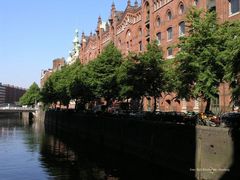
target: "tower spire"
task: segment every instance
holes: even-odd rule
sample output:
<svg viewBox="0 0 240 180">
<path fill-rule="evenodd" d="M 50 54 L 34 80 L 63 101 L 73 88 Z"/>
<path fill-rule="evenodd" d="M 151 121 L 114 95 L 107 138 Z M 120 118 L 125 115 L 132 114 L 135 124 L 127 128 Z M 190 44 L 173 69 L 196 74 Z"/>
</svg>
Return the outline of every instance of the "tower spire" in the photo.
<svg viewBox="0 0 240 180">
<path fill-rule="evenodd" d="M 138 2 L 139 1 L 135 0 L 135 4 L 134 2 L 135 7 L 138 7 Z"/>
<path fill-rule="evenodd" d="M 131 6 L 131 1 L 129 0 L 127 2 L 127 6 Z"/>
<path fill-rule="evenodd" d="M 101 16 L 99 16 L 98 19 L 98 24 L 101 24 L 102 22 Z"/>
<path fill-rule="evenodd" d="M 111 8 L 112 6 L 112 9 L 115 9 L 115 4 L 113 0 L 112 4 Z"/>
</svg>

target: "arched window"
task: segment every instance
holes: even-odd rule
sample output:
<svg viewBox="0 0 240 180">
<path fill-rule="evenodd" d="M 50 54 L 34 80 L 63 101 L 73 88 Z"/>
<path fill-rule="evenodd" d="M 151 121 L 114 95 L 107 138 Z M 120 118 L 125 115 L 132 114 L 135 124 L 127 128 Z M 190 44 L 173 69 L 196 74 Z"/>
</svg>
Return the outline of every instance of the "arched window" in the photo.
<svg viewBox="0 0 240 180">
<path fill-rule="evenodd" d="M 183 21 L 179 23 L 179 36 L 183 36 L 185 33 L 185 22 Z"/>
<path fill-rule="evenodd" d="M 172 47 L 168 47 L 167 50 L 167 57 L 172 57 L 173 55 L 173 48 Z"/>
<path fill-rule="evenodd" d="M 161 44 L 161 38 L 162 40 L 161 33 L 162 32 L 158 32 L 156 35 L 156 38 L 158 45 Z"/>
<path fill-rule="evenodd" d="M 199 2 L 199 0 L 194 0 L 193 3 L 194 6 L 197 6 Z"/>
<path fill-rule="evenodd" d="M 119 37 L 118 44 L 120 47 L 121 45 L 121 39 Z"/>
<path fill-rule="evenodd" d="M 172 19 L 172 14 L 170 10 L 168 10 L 167 13 L 167 19 L 170 20 Z"/>
<path fill-rule="evenodd" d="M 142 30 L 143 29 L 139 28 L 138 33 L 139 36 L 142 36 Z"/>
<path fill-rule="evenodd" d="M 157 4 L 155 0 L 154 3 L 154 12 L 157 8 Z"/>
<path fill-rule="evenodd" d="M 154 10 L 158 9 L 160 6 L 159 0 L 154 0 Z"/>
<path fill-rule="evenodd" d="M 167 29 L 167 39 L 168 41 L 172 40 L 173 36 L 173 29 L 174 28 L 170 27 Z"/>
<path fill-rule="evenodd" d="M 184 4 L 181 2 L 179 5 L 179 14 L 183 14 L 185 10 Z"/>
<path fill-rule="evenodd" d="M 157 17 L 156 22 L 156 26 L 159 27 L 161 23 L 161 18 L 159 17 Z"/>
<path fill-rule="evenodd" d="M 164 0 L 160 0 L 160 7 L 164 5 Z"/>
<path fill-rule="evenodd" d="M 145 3 L 146 15 L 146 21 L 149 21 L 150 17 L 150 6 L 148 2 Z"/>
<path fill-rule="evenodd" d="M 125 40 L 126 38 L 127 48 L 128 50 L 130 48 L 131 36 L 131 31 L 129 30 L 127 30 L 126 36 Z"/>
</svg>

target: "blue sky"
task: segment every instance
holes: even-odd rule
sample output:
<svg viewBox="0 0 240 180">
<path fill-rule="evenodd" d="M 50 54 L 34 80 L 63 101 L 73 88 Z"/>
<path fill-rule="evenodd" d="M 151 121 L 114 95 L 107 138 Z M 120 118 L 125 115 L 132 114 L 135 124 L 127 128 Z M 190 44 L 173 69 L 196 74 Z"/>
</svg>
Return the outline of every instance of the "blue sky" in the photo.
<svg viewBox="0 0 240 180">
<path fill-rule="evenodd" d="M 52 60 L 59 57 L 68 57 L 68 51 L 72 49 L 72 42 L 74 34 L 76 28 L 79 29 L 80 35 L 83 30 L 88 35 L 91 31 L 94 32 L 96 28 L 98 16 L 101 15 L 103 22 L 107 20 L 110 14 L 111 5 L 113 0 L 1 0 L 0 3 L 0 81 L 4 84 L 9 84 L 22 87 L 27 88 L 34 82 L 39 84 L 41 72 L 42 69 L 47 69 L 52 67 Z M 120 10 L 124 10 L 127 4 L 127 0 L 114 0 L 117 9 Z M 132 0 L 132 4 L 135 2 Z"/>
</svg>

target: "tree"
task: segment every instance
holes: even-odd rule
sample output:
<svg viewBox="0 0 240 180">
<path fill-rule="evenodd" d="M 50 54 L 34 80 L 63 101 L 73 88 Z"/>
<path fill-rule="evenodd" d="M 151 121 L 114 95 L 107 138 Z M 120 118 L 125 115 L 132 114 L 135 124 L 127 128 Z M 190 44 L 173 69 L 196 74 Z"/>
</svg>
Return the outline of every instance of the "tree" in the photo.
<svg viewBox="0 0 240 180">
<path fill-rule="evenodd" d="M 205 12 L 196 9 L 192 9 L 187 16 L 188 36 L 185 36 L 180 39 L 179 47 L 181 50 L 176 56 L 176 63 L 177 65 L 176 69 L 178 76 L 178 85 L 177 92 L 179 97 L 188 99 L 193 98 L 197 98 L 199 97 L 207 101 L 207 105 L 205 111 L 208 111 L 210 108 L 211 98 L 217 97 L 219 84 L 223 81 L 225 61 L 219 57 L 220 52 L 224 49 L 223 42 L 221 37 L 218 33 L 219 29 L 219 25 L 217 24 L 216 13 L 214 12 Z"/>
<path fill-rule="evenodd" d="M 225 60 L 226 64 L 225 69 L 226 74 L 225 75 L 225 80 L 230 83 L 232 90 L 232 99 L 234 103 L 240 105 L 240 30 L 239 32 L 240 26 L 240 21 L 234 21 L 232 22 L 225 22 L 225 23 L 221 25 L 221 28 L 219 34 L 220 34 L 222 38 L 224 43 L 222 44 L 225 46 L 225 50 L 220 53 L 220 57 Z"/>
<path fill-rule="evenodd" d="M 87 77 L 85 73 L 86 71 L 85 72 L 86 67 L 83 67 L 77 60 L 77 62 L 70 66 L 69 74 L 70 72 L 69 78 L 70 76 L 69 82 L 70 80 L 68 89 L 71 99 L 75 99 L 76 107 L 75 105 L 76 110 L 79 106 L 80 104 L 83 108 L 84 107 L 86 103 L 93 99 L 93 94 L 89 87 L 85 82 L 84 80 L 88 78 L 85 77 Z"/>
<path fill-rule="evenodd" d="M 142 70 L 142 74 L 143 78 L 142 78 L 144 86 L 145 96 L 152 96 L 154 99 L 154 113 L 156 110 L 156 100 L 161 94 L 163 92 L 166 90 L 165 87 L 166 82 L 165 81 L 163 66 L 164 63 L 162 54 L 162 50 L 158 46 L 156 41 L 151 42 L 153 43 L 148 44 L 147 49 L 147 51 L 143 53 L 145 54 L 140 55 L 140 62 L 139 66 L 142 66 Z"/>
<path fill-rule="evenodd" d="M 52 79 L 51 76 L 50 76 L 44 84 L 44 85 L 40 92 L 41 97 L 41 101 L 46 105 L 48 105 L 54 103 L 56 104 L 58 100 L 58 97 L 57 99 L 56 93 L 54 89 L 54 84 Z"/>
<path fill-rule="evenodd" d="M 36 83 L 34 82 L 29 88 L 26 92 L 20 99 L 20 104 L 25 105 L 33 105 L 37 103 L 38 101 L 39 103 L 40 97 L 40 89 Z"/>
<path fill-rule="evenodd" d="M 126 61 L 124 61 L 118 70 L 118 82 L 121 89 L 119 94 L 128 98 L 137 99 L 142 97 L 141 106 L 142 108 L 143 98 L 147 97 L 151 96 L 154 97 L 154 112 L 156 109 L 156 98 L 160 96 L 161 92 L 165 91 L 165 80 L 163 67 L 163 63 L 164 63 L 161 50 L 155 41 L 147 46 L 147 51 L 142 54 L 138 55 L 130 53 Z"/>
<path fill-rule="evenodd" d="M 141 98 L 144 94 L 144 88 L 142 72 L 142 65 L 140 65 L 140 60 L 138 55 L 134 53 L 130 53 L 127 57 L 122 63 L 120 67 L 118 68 L 117 73 L 117 82 L 120 90 L 119 91 L 119 95 L 121 99 L 127 99 L 131 98 L 132 102 L 138 102 L 138 105 Z"/>
<path fill-rule="evenodd" d="M 70 70 L 69 66 L 65 66 L 61 68 L 63 69 L 53 72 L 44 85 L 41 91 L 42 101 L 46 104 L 57 103 L 59 100 L 60 104 L 62 104 L 68 107 L 70 99 L 71 99 L 69 92 L 69 85 L 71 81 L 70 80 L 71 76 L 68 76 L 72 74 L 70 74 L 71 68 Z"/>
<path fill-rule="evenodd" d="M 99 98 L 103 97 L 107 101 L 107 105 L 109 105 L 110 101 L 111 100 L 115 99 L 118 95 L 118 89 L 116 79 L 116 71 L 117 69 L 120 65 L 122 60 L 122 56 L 120 51 L 115 47 L 113 43 L 109 43 L 105 48 L 101 54 L 94 60 L 90 62 L 85 70 L 86 78 L 84 81 L 85 84 L 91 88 L 91 90 L 97 98 Z"/>
</svg>

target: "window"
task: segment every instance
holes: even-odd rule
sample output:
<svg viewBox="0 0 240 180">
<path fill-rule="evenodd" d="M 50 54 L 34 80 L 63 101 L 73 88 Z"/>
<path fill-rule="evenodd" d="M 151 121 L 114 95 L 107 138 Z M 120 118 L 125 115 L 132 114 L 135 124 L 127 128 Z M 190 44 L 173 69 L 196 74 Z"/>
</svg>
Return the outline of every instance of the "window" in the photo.
<svg viewBox="0 0 240 180">
<path fill-rule="evenodd" d="M 156 39 L 158 42 L 159 45 L 161 42 L 161 32 L 158 32 L 156 35 Z"/>
<path fill-rule="evenodd" d="M 141 40 L 139 43 L 139 51 L 143 51 L 142 42 Z"/>
<path fill-rule="evenodd" d="M 139 28 L 139 36 L 142 36 L 142 30 L 143 29 Z"/>
<path fill-rule="evenodd" d="M 160 17 L 157 17 L 156 22 L 157 27 L 159 27 L 161 23 L 161 21 Z"/>
<path fill-rule="evenodd" d="M 172 40 L 173 36 L 173 32 L 172 27 L 171 27 L 167 29 L 167 39 L 168 41 Z"/>
<path fill-rule="evenodd" d="M 162 0 L 160 0 L 160 7 L 164 5 L 164 1 Z"/>
<path fill-rule="evenodd" d="M 167 19 L 170 20 L 172 19 L 172 14 L 170 10 L 167 12 Z"/>
<path fill-rule="evenodd" d="M 230 6 L 230 15 L 233 14 L 234 14 L 240 11 L 240 0 L 229 0 Z"/>
<path fill-rule="evenodd" d="M 170 47 L 168 47 L 167 50 L 167 55 L 168 57 L 172 57 L 173 55 L 173 49 Z"/>
<path fill-rule="evenodd" d="M 180 3 L 179 8 L 179 14 L 183 14 L 185 9 L 183 3 Z"/>
<path fill-rule="evenodd" d="M 196 6 L 198 5 L 199 1 L 200 0 L 194 0 L 193 5 Z"/>
<path fill-rule="evenodd" d="M 129 29 L 127 32 L 127 36 L 130 37 L 131 35 L 131 33 Z"/>
<path fill-rule="evenodd" d="M 183 36 L 185 33 L 185 22 L 183 21 L 179 23 L 179 36 Z"/>
<path fill-rule="evenodd" d="M 119 46 L 121 46 L 121 39 L 119 39 L 119 43 L 118 41 Z"/>
<path fill-rule="evenodd" d="M 157 8 L 157 5 L 155 1 L 154 4 L 154 12 Z"/>
<path fill-rule="evenodd" d="M 148 2 L 146 4 L 146 22 L 150 20 L 150 6 Z"/>
</svg>

